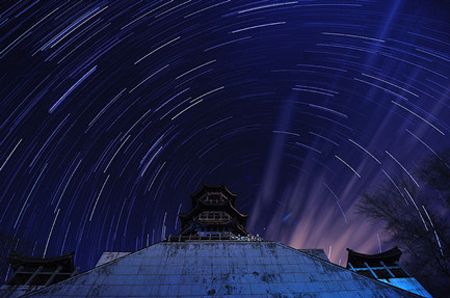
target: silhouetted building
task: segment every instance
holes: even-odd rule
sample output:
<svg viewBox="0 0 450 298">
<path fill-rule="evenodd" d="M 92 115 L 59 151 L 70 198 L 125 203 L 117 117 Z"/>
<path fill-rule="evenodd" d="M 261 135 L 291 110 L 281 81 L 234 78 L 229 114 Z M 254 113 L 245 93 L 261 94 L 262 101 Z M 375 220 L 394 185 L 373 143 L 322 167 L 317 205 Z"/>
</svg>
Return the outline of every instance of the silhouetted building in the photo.
<svg viewBox="0 0 450 298">
<path fill-rule="evenodd" d="M 184 239 L 194 236 L 210 236 L 216 238 L 221 237 L 221 239 L 229 238 L 234 235 L 247 235 L 248 233 L 245 228 L 246 222 L 248 215 L 243 214 L 238 211 L 235 206 L 237 195 L 230 192 L 225 185 L 217 186 L 205 186 L 201 190 L 191 196 L 191 209 L 188 213 L 178 215 L 181 222 L 181 231 L 179 235 Z"/>
<path fill-rule="evenodd" d="M 350 259 L 353 268 L 347 269 L 331 263 L 321 249 L 296 249 L 277 242 L 265 241 L 260 237 L 250 235 L 245 229 L 247 215 L 241 213 L 235 208 L 236 195 L 231 193 L 224 185 L 216 186 L 204 185 L 202 189 L 191 197 L 192 210 L 180 216 L 182 226 L 180 234 L 134 252 L 104 252 L 95 268 L 56 283 L 27 293 L 24 297 L 330 297 L 421 297 L 415 294 L 380 280 L 383 275 L 366 276 L 359 263 L 373 265 L 365 259 Z M 11 285 L 4 285 L 0 293 L 7 297 L 18 297 L 11 289 Z M 392 271 L 390 260 L 383 258 L 385 267 Z"/>
<path fill-rule="evenodd" d="M 351 270 L 357 273 L 389 284 L 420 295 L 424 297 L 432 297 L 413 276 L 412 278 L 400 265 L 399 260 L 402 253 L 397 246 L 391 249 L 378 254 L 374 254 L 370 255 L 359 253 L 347 248 L 348 254 L 347 264 L 346 268 Z"/>
<path fill-rule="evenodd" d="M 0 291 L 0 297 L 16 297 L 26 293 L 40 289 L 62 281 L 71 277 L 78 273 L 78 268 L 75 268 L 74 263 L 74 255 L 73 253 L 54 258 L 38 258 L 22 255 L 17 252 L 13 252 L 8 255 L 8 261 L 11 267 L 14 271 L 13 275 L 5 282 Z"/>
</svg>

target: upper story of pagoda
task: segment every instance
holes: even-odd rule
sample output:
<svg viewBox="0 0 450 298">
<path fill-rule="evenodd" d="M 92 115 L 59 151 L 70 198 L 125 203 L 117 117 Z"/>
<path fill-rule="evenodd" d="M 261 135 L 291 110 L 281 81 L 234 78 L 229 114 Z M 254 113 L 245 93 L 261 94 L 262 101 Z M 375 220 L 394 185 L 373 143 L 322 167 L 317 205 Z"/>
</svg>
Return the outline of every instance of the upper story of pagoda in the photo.
<svg viewBox="0 0 450 298">
<path fill-rule="evenodd" d="M 202 188 L 197 192 L 191 195 L 191 211 L 179 215 L 181 225 L 181 229 L 180 233 L 177 237 L 197 239 L 214 239 L 218 238 L 223 239 L 231 238 L 235 236 L 249 236 L 245 228 L 248 215 L 242 213 L 236 209 L 236 199 L 237 195 L 231 192 L 224 184 L 216 186 L 203 184 Z"/>
</svg>

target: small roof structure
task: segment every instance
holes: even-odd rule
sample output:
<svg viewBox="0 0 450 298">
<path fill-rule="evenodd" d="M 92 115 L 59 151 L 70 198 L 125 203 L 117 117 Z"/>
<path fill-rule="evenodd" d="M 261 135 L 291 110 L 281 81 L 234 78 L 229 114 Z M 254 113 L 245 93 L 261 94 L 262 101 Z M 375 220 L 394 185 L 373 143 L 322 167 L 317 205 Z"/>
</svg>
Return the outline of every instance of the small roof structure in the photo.
<svg viewBox="0 0 450 298">
<path fill-rule="evenodd" d="M 393 247 L 395 248 L 376 254 L 369 255 L 357 252 L 351 249 L 347 248 L 348 254 L 347 264 L 346 268 L 356 271 L 360 274 L 373 278 L 379 279 L 384 278 L 392 278 L 409 277 L 408 273 L 399 265 L 399 260 L 402 253 L 398 247 Z"/>
<path fill-rule="evenodd" d="M 404 289 L 410 292 L 418 294 L 424 297 L 432 297 L 415 278 L 410 276 L 399 264 L 399 260 L 402 253 L 398 247 L 395 247 L 391 249 L 377 254 L 363 254 L 347 248 L 348 252 L 347 268 L 361 275 L 387 283 L 396 287 Z"/>
<path fill-rule="evenodd" d="M 357 252 L 351 249 L 347 248 L 348 254 L 348 258 L 347 263 L 351 262 L 354 267 L 364 267 L 366 262 L 369 266 L 375 266 L 373 267 L 379 266 L 381 261 L 387 265 L 387 266 L 391 266 L 396 265 L 399 260 L 402 253 L 400 249 L 397 246 L 393 248 L 377 254 L 365 254 Z"/>
<path fill-rule="evenodd" d="M 7 259 L 15 273 L 7 280 L 5 284 L 10 285 L 48 285 L 59 282 L 72 276 L 77 273 L 74 263 L 74 253 L 70 253 L 62 256 L 51 258 L 39 258 L 23 255 L 13 250 L 8 256 Z"/>
</svg>

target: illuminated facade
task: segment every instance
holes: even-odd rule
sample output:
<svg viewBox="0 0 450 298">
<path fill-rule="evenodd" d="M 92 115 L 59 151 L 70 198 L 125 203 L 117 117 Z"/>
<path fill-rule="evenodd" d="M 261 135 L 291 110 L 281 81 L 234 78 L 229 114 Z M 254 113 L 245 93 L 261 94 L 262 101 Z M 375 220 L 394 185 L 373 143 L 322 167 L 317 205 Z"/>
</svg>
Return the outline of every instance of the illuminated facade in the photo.
<svg viewBox="0 0 450 298">
<path fill-rule="evenodd" d="M 402 253 L 397 246 L 387 251 L 377 254 L 369 255 L 356 252 L 354 250 L 348 249 L 347 267 L 346 268 L 360 274 L 386 283 L 391 285 L 420 295 L 424 297 L 432 297 L 413 276 L 412 278 L 400 265 L 399 260 Z"/>
<path fill-rule="evenodd" d="M 346 269 L 330 262 L 323 251 L 318 249 L 306 250 L 293 248 L 277 242 L 267 241 L 249 234 L 245 230 L 246 215 L 239 212 L 235 207 L 236 196 L 223 186 L 204 186 L 199 192 L 191 196 L 192 209 L 187 213 L 179 215 L 182 225 L 180 234 L 134 252 L 105 252 L 95 268 L 56 283 L 27 291 L 25 297 L 268 297 L 421 297 L 415 294 L 374 278 L 366 276 L 354 268 Z M 15 297 L 19 296 L 10 284 L 2 287 L 2 297 Z"/>
</svg>

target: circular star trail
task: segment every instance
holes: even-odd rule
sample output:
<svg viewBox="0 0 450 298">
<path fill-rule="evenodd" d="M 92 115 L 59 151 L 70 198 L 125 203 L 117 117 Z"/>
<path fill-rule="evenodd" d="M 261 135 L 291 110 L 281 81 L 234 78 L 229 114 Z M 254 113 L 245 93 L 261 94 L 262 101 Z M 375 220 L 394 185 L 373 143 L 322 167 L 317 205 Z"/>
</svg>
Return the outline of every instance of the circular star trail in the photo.
<svg viewBox="0 0 450 298">
<path fill-rule="evenodd" d="M 103 251 L 133 251 L 176 234 L 179 228 L 178 213 L 189 209 L 189 196 L 203 184 L 225 184 L 238 195 L 237 207 L 251 216 L 247 228 L 252 233 L 300 248 L 324 248 L 333 262 L 341 263 L 347 246 L 367 253 L 376 251 L 385 237 L 353 211 L 361 192 L 399 174 L 420 186 L 412 170 L 424 156 L 435 154 L 450 145 L 450 55 L 450 4 L 446 1 L 242 1 L 236 0 L 206 1 L 10 1 L 0 6 L 0 231 L 7 238 L 7 249 L 21 248 L 36 256 L 54 256 L 75 251 L 75 264 L 84 270 L 93 267 Z"/>
</svg>

